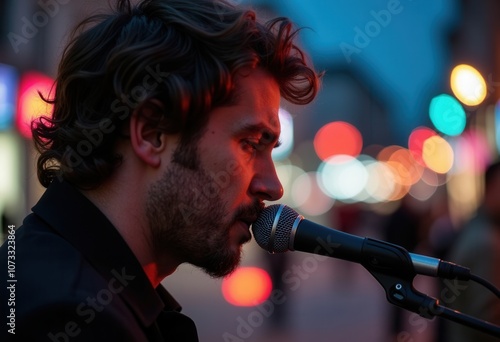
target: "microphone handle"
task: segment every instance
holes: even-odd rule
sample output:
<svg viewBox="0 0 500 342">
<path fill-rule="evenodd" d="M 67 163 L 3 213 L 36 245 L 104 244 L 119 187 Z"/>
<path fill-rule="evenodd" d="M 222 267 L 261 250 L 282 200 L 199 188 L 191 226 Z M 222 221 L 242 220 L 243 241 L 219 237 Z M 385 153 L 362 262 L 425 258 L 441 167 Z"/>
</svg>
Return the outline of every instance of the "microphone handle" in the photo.
<svg viewBox="0 0 500 342">
<path fill-rule="evenodd" d="M 383 241 L 370 238 L 361 237 L 334 229 L 329 228 L 300 217 L 293 226 L 290 236 L 289 249 L 327 256 L 362 264 L 369 269 L 374 268 L 378 271 L 392 274 L 396 272 L 413 273 L 449 279 L 470 280 L 470 269 L 447 261 L 423 255 L 408 252 L 403 247 Z"/>
<path fill-rule="evenodd" d="M 361 237 L 326 227 L 305 219 L 302 219 L 295 223 L 291 231 L 289 245 L 289 249 L 328 256 L 361 264 L 369 270 L 386 274 L 404 275 L 410 277 L 415 274 L 414 268 L 408 252 L 402 247 L 386 242 L 374 239 Z"/>
<path fill-rule="evenodd" d="M 358 263 L 361 262 L 361 258 L 362 250 L 365 238 L 322 226 L 306 219 L 302 219 L 297 227 L 293 227 L 290 238 L 290 250 L 294 250 L 328 256 Z"/>
</svg>

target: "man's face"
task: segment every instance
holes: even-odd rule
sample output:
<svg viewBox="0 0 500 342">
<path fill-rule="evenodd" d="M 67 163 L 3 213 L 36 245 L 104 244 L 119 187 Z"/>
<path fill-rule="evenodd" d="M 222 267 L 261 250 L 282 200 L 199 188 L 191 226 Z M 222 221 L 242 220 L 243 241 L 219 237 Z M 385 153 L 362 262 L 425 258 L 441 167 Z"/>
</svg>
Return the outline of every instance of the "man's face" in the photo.
<svg viewBox="0 0 500 342">
<path fill-rule="evenodd" d="M 238 266 L 241 255 L 241 245 L 251 239 L 249 227 L 263 207 L 263 200 L 278 200 L 282 195 L 282 187 L 277 177 L 271 154 L 272 150 L 276 145 L 280 130 L 278 114 L 280 97 L 278 86 L 272 77 L 260 70 L 253 70 L 248 76 L 236 78 L 237 94 L 235 104 L 214 109 L 211 113 L 203 134 L 196 145 L 195 156 L 198 167 L 194 170 L 176 162 L 171 162 L 161 178 L 150 187 L 147 205 L 147 212 L 152 234 L 152 246 L 159 261 L 180 263 L 187 262 L 202 268 L 209 274 L 215 277 L 226 276 Z"/>
</svg>

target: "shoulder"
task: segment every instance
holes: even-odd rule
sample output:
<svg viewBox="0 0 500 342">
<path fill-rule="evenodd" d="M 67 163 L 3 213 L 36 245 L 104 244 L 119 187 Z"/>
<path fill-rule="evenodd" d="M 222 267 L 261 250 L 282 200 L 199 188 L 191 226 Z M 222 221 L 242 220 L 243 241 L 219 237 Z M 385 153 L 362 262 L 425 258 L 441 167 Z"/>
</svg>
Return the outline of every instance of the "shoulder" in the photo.
<svg viewBox="0 0 500 342">
<path fill-rule="evenodd" d="M 30 215 L 16 233 L 15 244 L 15 282 L 13 288 L 16 303 L 11 307 L 4 307 L 2 314 L 6 316 L 13 310 L 15 318 L 15 336 L 17 340 L 36 341 L 136 341 L 145 339 L 142 329 L 125 302 L 119 295 L 116 284 L 111 284 L 99 274 L 71 244 L 53 231 L 42 220 Z M 7 258 L 7 247 L 5 243 L 0 249 L 1 265 Z M 11 294 L 5 285 L 0 290 L 1 298 L 7 298 Z M 7 265 L 2 265 L 7 270 Z"/>
<path fill-rule="evenodd" d="M 49 302 L 56 297 L 67 296 L 71 297 L 71 293 L 88 284 L 89 289 L 93 286 L 100 286 L 99 276 L 85 260 L 79 251 L 67 241 L 53 231 L 42 221 L 33 215 L 29 215 L 22 226 L 15 233 L 15 275 L 17 290 L 19 294 L 18 300 L 29 305 L 43 304 L 43 302 Z M 8 253 L 5 243 L 0 249 L 0 253 L 3 257 Z"/>
<path fill-rule="evenodd" d="M 91 307 L 75 298 L 62 298 L 45 306 L 37 306 L 20 316 L 16 317 L 15 333 L 16 339 L 23 341 L 138 341 L 146 339 L 141 329 L 136 323 L 114 307 Z"/>
</svg>

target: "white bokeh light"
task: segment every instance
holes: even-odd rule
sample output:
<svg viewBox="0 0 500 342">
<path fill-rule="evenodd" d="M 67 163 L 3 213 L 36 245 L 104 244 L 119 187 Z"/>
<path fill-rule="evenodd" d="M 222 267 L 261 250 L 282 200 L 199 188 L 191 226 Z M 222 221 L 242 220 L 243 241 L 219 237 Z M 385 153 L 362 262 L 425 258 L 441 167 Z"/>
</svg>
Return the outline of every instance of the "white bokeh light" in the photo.
<svg viewBox="0 0 500 342">
<path fill-rule="evenodd" d="M 293 119 L 290 113 L 281 107 L 279 110 L 279 117 L 281 130 L 280 139 L 281 145 L 272 151 L 272 158 L 276 161 L 280 161 L 288 157 L 291 153 L 293 148 L 294 142 Z"/>
<path fill-rule="evenodd" d="M 297 177 L 293 183 L 291 191 L 292 201 L 295 207 L 300 210 L 304 214 L 310 216 L 319 216 L 329 211 L 335 202 L 335 200 L 325 194 L 320 188 L 317 181 L 317 172 L 307 172 Z"/>
<path fill-rule="evenodd" d="M 350 200 L 356 197 L 365 188 L 368 178 L 368 173 L 364 165 L 354 157 L 346 155 L 336 155 L 328 159 L 319 166 L 318 173 L 319 174 L 318 178 L 321 189 L 329 196 L 335 199 L 342 200 Z"/>
</svg>

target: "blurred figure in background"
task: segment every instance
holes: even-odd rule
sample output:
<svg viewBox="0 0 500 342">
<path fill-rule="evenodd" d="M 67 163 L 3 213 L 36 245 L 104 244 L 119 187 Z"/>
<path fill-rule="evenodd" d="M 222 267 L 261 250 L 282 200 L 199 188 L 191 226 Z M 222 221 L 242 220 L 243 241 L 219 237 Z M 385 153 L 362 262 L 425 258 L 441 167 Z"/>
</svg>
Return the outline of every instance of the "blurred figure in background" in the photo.
<svg viewBox="0 0 500 342">
<path fill-rule="evenodd" d="M 426 201 L 429 209 L 422 225 L 423 235 L 425 239 L 421 244 L 417 253 L 419 253 L 437 258 L 446 260 L 451 247 L 457 236 L 457 225 L 452 216 L 450 209 L 450 200 L 448 194 L 448 190 L 446 186 L 439 186 L 436 190 L 432 197 Z M 446 321 L 442 319 L 435 320 L 434 341 L 439 342 L 448 342 L 444 333 Z M 445 291 L 446 285 L 439 278 L 426 277 L 425 280 L 438 293 Z"/>
<path fill-rule="evenodd" d="M 419 243 L 421 235 L 420 231 L 423 214 L 423 207 L 421 203 L 409 195 L 407 195 L 401 199 L 400 205 L 388 218 L 384 226 L 385 238 L 386 241 L 403 247 L 409 252 L 413 252 Z M 390 310 L 390 334 L 395 338 L 404 328 L 404 310 L 396 306 L 391 305 Z"/>
<path fill-rule="evenodd" d="M 500 162 L 498 161 L 488 167 L 484 175 L 484 197 L 475 215 L 464 225 L 451 248 L 447 260 L 470 268 L 471 272 L 485 279 L 500 289 L 500 274 L 499 270 L 500 262 Z M 440 293 L 449 298 L 441 298 L 445 305 L 459 311 L 472 316 L 495 324 L 500 326 L 500 300 L 486 288 L 476 283 L 470 282 L 458 282 L 454 288 Z M 445 341 L 464 342 L 477 341 L 486 342 L 499 340 L 476 330 L 451 322 L 445 322 Z"/>
</svg>

